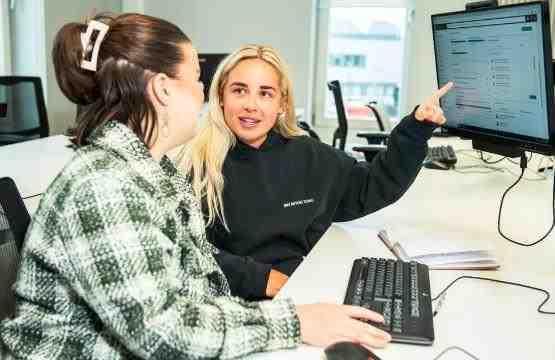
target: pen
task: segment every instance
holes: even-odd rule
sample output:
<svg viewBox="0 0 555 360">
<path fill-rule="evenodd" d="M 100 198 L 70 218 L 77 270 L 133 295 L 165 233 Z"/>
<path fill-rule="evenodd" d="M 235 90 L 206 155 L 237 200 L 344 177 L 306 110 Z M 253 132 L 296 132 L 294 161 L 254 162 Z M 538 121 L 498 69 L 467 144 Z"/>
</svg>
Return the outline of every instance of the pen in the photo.
<svg viewBox="0 0 555 360">
<path fill-rule="evenodd" d="M 397 257 L 398 257 L 394 250 L 393 246 L 390 241 L 387 233 L 386 230 L 383 229 L 379 231 L 377 235 L 378 237 L 393 254 Z"/>
<path fill-rule="evenodd" d="M 410 261 L 410 258 L 405 252 L 401 245 L 397 242 L 396 241 L 393 245 L 390 240 L 386 230 L 383 229 L 378 232 L 378 237 L 385 245 L 398 260 L 406 261 Z"/>
</svg>

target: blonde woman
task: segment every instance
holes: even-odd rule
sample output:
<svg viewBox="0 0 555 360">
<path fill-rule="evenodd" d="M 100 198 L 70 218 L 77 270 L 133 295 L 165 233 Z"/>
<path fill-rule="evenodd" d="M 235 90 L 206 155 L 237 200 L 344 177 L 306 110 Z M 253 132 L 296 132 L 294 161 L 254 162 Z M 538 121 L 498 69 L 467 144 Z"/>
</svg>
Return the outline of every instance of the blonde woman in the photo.
<svg viewBox="0 0 555 360">
<path fill-rule="evenodd" d="M 73 140 L 78 149 L 75 156 L 45 192 L 28 232 L 15 289 L 17 303 L 15 316 L 0 322 L 0 359 L 229 359 L 252 353 L 296 346 L 301 342 L 322 346 L 347 339 L 369 346 L 384 346 L 390 339 L 389 335 L 352 318 L 383 321 L 382 317 L 361 308 L 328 304 L 294 305 L 290 299 L 249 303 L 230 296 L 228 282 L 212 256 L 214 248 L 206 240 L 203 217 L 189 183 L 168 158 L 166 153 L 191 138 L 203 97 L 196 52 L 189 39 L 178 27 L 164 20 L 138 14 L 124 14 L 114 17 L 98 17 L 87 23 L 68 23 L 57 33 L 53 53 L 53 60 L 59 87 L 71 101 L 87 106 L 73 130 Z"/>
<path fill-rule="evenodd" d="M 212 82 L 205 126 L 188 149 L 184 164 L 187 171 L 194 175 L 193 187 L 197 197 L 203 200 L 207 210 L 209 239 L 221 250 L 217 259 L 228 279 L 233 294 L 249 299 L 273 297 L 327 229 L 333 221 L 347 221 L 369 214 L 394 202 L 406 191 L 417 175 L 427 151 L 427 142 L 434 128 L 445 121 L 438 99 L 450 89 L 451 83 L 436 92 L 412 113 L 404 118 L 392 132 L 388 150 L 378 155 L 372 163 L 358 162 L 344 153 L 304 135 L 296 125 L 291 82 L 284 61 L 274 49 L 265 46 L 247 45 L 234 52 L 221 63 Z"/>
</svg>

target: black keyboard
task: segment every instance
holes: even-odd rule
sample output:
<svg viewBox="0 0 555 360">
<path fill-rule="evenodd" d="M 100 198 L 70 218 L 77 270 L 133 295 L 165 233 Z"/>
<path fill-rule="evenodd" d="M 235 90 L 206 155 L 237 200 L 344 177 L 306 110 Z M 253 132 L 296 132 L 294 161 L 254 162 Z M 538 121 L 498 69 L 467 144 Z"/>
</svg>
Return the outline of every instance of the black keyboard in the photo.
<svg viewBox="0 0 555 360">
<path fill-rule="evenodd" d="M 393 342 L 423 345 L 431 345 L 434 340 L 433 317 L 431 302 L 429 275 L 429 270 L 427 266 L 416 262 L 405 262 L 398 260 L 375 258 L 360 258 L 355 260 L 352 268 L 344 304 L 361 306 L 380 313 L 384 316 L 385 324 L 371 324 L 386 331 L 391 334 Z"/>
<path fill-rule="evenodd" d="M 457 163 L 457 158 L 454 150 L 451 145 L 443 145 L 441 146 L 429 147 L 427 156 L 423 163 L 434 162 L 440 162 L 445 164 L 450 167 Z"/>
</svg>

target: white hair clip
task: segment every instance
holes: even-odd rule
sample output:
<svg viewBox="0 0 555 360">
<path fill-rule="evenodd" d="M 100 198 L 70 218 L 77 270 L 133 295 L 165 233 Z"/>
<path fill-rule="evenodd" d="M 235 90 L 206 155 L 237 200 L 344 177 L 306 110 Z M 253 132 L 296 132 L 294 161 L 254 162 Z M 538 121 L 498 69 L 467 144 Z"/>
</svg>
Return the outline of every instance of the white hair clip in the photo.
<svg viewBox="0 0 555 360">
<path fill-rule="evenodd" d="M 98 21 L 92 20 L 88 24 L 87 29 L 85 33 L 81 33 L 81 42 L 83 50 L 83 57 L 81 63 L 81 68 L 92 71 L 97 71 L 97 65 L 98 57 L 100 46 L 110 26 Z M 98 33 L 93 44 L 91 44 L 91 39 L 94 31 L 97 31 Z M 89 61 L 84 58 L 90 53 L 89 51 L 92 46 L 92 51 L 91 56 Z"/>
</svg>

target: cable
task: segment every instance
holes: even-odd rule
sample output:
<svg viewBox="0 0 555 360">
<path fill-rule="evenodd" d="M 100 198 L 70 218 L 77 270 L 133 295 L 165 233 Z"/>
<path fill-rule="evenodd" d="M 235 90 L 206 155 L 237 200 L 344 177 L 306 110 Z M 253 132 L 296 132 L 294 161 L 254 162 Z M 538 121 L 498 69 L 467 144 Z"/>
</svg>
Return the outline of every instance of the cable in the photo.
<svg viewBox="0 0 555 360">
<path fill-rule="evenodd" d="M 526 170 L 528 160 L 523 152 L 520 159 L 521 173 L 517 180 L 503 193 L 500 204 L 498 215 L 498 232 L 503 238 L 516 245 L 527 247 L 533 246 L 541 242 L 546 239 L 551 232 L 555 226 L 555 177 L 553 183 L 552 198 L 552 202 L 551 206 L 552 210 L 552 223 L 549 229 L 544 236 L 537 240 L 530 243 L 526 243 L 517 241 L 510 238 L 503 233 L 501 229 L 501 216 L 504 199 L 509 191 L 520 182 L 524 174 L 525 168 Z"/>
<path fill-rule="evenodd" d="M 524 176 L 523 175 L 522 179 L 528 181 L 543 181 L 547 179 L 549 177 L 536 171 L 533 171 L 528 168 L 525 170 L 529 170 L 533 173 L 539 177 L 536 178 L 532 178 Z M 519 175 L 508 168 L 504 168 L 504 171 L 516 177 L 520 176 Z"/>
<path fill-rule="evenodd" d="M 459 166 L 454 167 L 452 170 L 458 173 L 465 174 L 487 174 L 495 172 L 506 172 L 516 177 L 520 176 L 507 167 L 490 166 L 493 164 L 499 163 L 502 159 L 518 165 L 519 163 L 509 158 L 504 158 L 489 162 L 487 159 L 483 159 L 480 157 L 467 154 L 468 152 L 473 153 L 477 153 L 483 156 L 482 151 L 471 149 L 456 150 L 456 154 L 460 154 L 477 160 L 481 160 L 483 163 L 473 165 Z M 548 177 L 543 173 L 544 169 L 539 169 L 535 171 L 528 168 L 526 169 L 538 177 L 533 178 L 525 176 L 522 177 L 523 180 L 532 181 L 542 181 L 547 179 Z M 462 170 L 472 168 L 483 169 L 487 169 L 489 170 L 477 171 L 460 171 Z M 538 166 L 542 163 L 544 157 L 542 157 Z M 527 160 L 530 161 L 531 157 Z"/>
<path fill-rule="evenodd" d="M 490 166 L 492 165 L 486 165 L 481 164 L 477 165 L 458 166 L 452 169 L 455 171 L 462 174 L 473 173 L 481 173 L 483 174 L 497 172 L 503 172 L 505 168 Z M 489 169 L 489 171 L 462 171 L 460 170 L 468 169 L 472 169 L 474 168 L 485 169 Z"/>
<path fill-rule="evenodd" d="M 489 159 L 484 158 L 483 153 L 482 151 L 478 151 L 480 156 L 480 160 L 487 164 L 495 164 L 500 162 L 506 159 L 508 157 L 501 157 L 500 159 L 492 161 L 487 160 Z"/>
<path fill-rule="evenodd" d="M 537 311 L 542 314 L 551 315 L 555 315 L 555 312 L 551 312 L 543 310 L 542 311 L 542 307 L 547 303 L 550 298 L 550 293 L 546 290 L 528 285 L 520 283 L 508 281 L 500 280 L 489 278 L 464 275 L 459 277 L 454 280 L 443 289 L 439 294 L 432 298 L 432 302 L 435 301 L 439 298 L 453 285 L 458 281 L 462 279 L 472 279 L 489 281 L 499 283 L 516 286 L 538 291 L 543 293 L 547 296 L 539 306 L 538 305 Z"/>
<path fill-rule="evenodd" d="M 38 193 L 38 194 L 31 195 L 26 197 L 24 197 L 21 199 L 26 200 L 32 198 L 37 197 L 42 195 L 42 193 Z"/>
<path fill-rule="evenodd" d="M 452 350 L 457 350 L 462 352 L 471 358 L 475 360 L 479 360 L 479 358 L 468 351 L 458 346 L 450 346 L 437 355 L 433 360 L 437 360 L 441 357 L 446 353 Z"/>
<path fill-rule="evenodd" d="M 543 173 L 547 170 L 553 170 L 554 168 L 553 164 L 554 164 L 553 158 L 551 157 L 547 157 L 551 162 L 551 165 L 549 165 L 542 167 L 543 161 L 546 157 L 547 156 L 544 156 L 540 161 L 540 162 L 538 165 L 537 173 Z"/>
<path fill-rule="evenodd" d="M 496 172 L 498 170 L 493 170 L 475 171 L 461 171 L 456 168 L 451 169 L 455 172 L 462 174 L 488 174 Z"/>
</svg>

